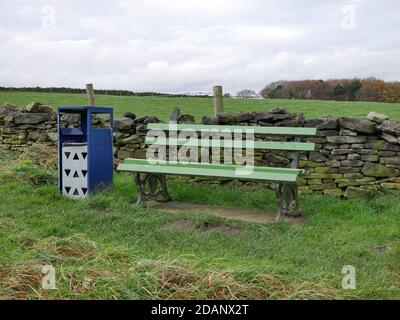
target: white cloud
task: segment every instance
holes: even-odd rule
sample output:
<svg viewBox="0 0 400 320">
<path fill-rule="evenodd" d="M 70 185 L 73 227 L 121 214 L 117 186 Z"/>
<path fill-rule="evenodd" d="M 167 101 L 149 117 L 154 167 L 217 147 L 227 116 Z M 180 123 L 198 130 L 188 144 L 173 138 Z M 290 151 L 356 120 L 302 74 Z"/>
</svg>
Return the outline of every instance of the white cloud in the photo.
<svg viewBox="0 0 400 320">
<path fill-rule="evenodd" d="M 113 88 L 135 90 L 151 90 L 165 92 L 188 92 L 209 91 L 214 83 L 223 84 L 225 91 L 235 92 L 243 88 L 259 90 L 268 82 L 283 79 L 290 79 L 376 76 L 389 80 L 400 79 L 400 67 L 398 58 L 400 51 L 399 24 L 400 7 L 395 0 L 384 0 L 378 3 L 372 0 L 358 1 L 356 7 L 356 30 L 346 30 L 342 28 L 342 6 L 354 2 L 338 1 L 324 2 L 306 1 L 219 0 L 158 0 L 142 1 L 106 0 L 72 2 L 67 0 L 41 1 L 39 5 L 32 5 L 28 0 L 2 2 L 2 16 L 0 20 L 0 85 L 19 86 L 64 86 L 83 87 L 86 82 L 93 82 L 97 88 Z M 56 16 L 55 31 L 42 29 L 43 10 L 44 6 L 54 6 Z"/>
</svg>

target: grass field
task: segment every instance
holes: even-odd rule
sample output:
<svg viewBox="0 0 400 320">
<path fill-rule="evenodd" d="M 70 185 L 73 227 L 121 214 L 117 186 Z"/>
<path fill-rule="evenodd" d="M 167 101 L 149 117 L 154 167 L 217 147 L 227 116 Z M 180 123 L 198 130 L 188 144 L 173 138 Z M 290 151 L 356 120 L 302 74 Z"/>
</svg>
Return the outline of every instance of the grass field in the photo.
<svg viewBox="0 0 400 320">
<path fill-rule="evenodd" d="M 334 197 L 313 195 L 301 196 L 300 203 L 307 222 L 303 225 L 290 225 L 284 222 L 266 225 L 242 222 L 217 218 L 206 211 L 200 214 L 185 212 L 173 214 L 135 206 L 136 192 L 132 177 L 116 173 L 113 188 L 96 194 L 83 201 L 72 201 L 58 195 L 54 168 L 45 169 L 40 166 L 41 161 L 21 160 L 21 155 L 0 150 L 0 299 L 30 298 L 35 299 L 169 299 L 173 298 L 182 299 L 294 299 L 307 298 L 328 299 L 337 298 L 400 299 L 400 223 L 400 206 L 397 193 L 387 193 L 368 200 L 342 200 Z M 231 185 L 223 187 L 212 184 L 191 184 L 189 189 L 182 179 L 168 179 L 169 188 L 175 200 L 204 204 L 216 204 L 223 207 L 257 208 L 272 212 L 276 211 L 276 196 L 262 186 Z M 400 104 L 284 100 L 245 100 L 225 99 L 226 111 L 259 111 L 282 105 L 291 111 L 304 112 L 310 117 L 330 114 L 364 116 L 370 111 L 382 112 L 394 119 L 400 119 Z M 139 115 L 155 115 L 166 121 L 174 106 L 179 106 L 183 112 L 194 114 L 199 122 L 201 115 L 212 115 L 212 100 L 203 98 L 170 98 L 97 96 L 98 105 L 112 105 L 118 116 L 129 110 Z M 34 101 L 54 105 L 83 105 L 86 101 L 84 95 L 35 93 L 0 93 L 0 104 L 8 102 L 23 106 Z M 43 264 L 55 267 L 57 290 L 45 290 L 41 288 L 42 275 L 40 271 Z M 356 290 L 342 290 L 342 268 L 345 264 L 356 267 Z M 38 154 L 49 162 L 45 152 Z"/>
<path fill-rule="evenodd" d="M 335 298 L 400 299 L 400 272 L 399 268 L 400 246 L 400 207 L 397 193 L 382 194 L 379 198 L 364 200 L 342 200 L 327 196 L 302 196 L 300 203 L 306 218 L 305 225 L 290 225 L 282 222 L 266 225 L 220 219 L 205 212 L 201 214 L 179 213 L 171 214 L 135 206 L 136 193 L 132 179 L 129 175 L 116 174 L 113 189 L 98 193 L 83 201 L 68 200 L 57 193 L 56 181 L 47 177 L 55 173 L 15 159 L 20 155 L 1 152 L 0 160 L 0 298 L 7 299 L 21 298 L 110 299 L 196 299 L 200 298 L 219 299 L 292 299 L 307 298 L 328 299 Z M 192 184 L 190 189 L 179 179 L 169 179 L 169 187 L 174 198 L 181 201 L 216 204 L 226 207 L 258 208 L 269 211 L 276 210 L 276 195 L 260 186 L 234 186 L 226 187 L 204 184 Z M 56 269 L 56 290 L 45 290 L 41 288 L 42 275 L 39 269 L 44 265 L 51 265 Z M 356 290 L 341 289 L 342 268 L 345 264 L 356 267 Z"/>
<path fill-rule="evenodd" d="M 226 112 L 257 111 L 264 111 L 279 106 L 285 107 L 292 112 L 304 112 L 307 118 L 328 115 L 365 117 L 371 110 L 385 114 L 394 120 L 400 120 L 400 104 L 365 102 L 318 101 L 306 100 L 261 100 L 239 99 L 228 98 L 224 100 L 224 107 Z M 153 115 L 158 117 L 162 120 L 168 120 L 171 113 L 174 107 L 179 106 L 182 112 L 194 115 L 197 122 L 200 122 L 203 115 L 213 116 L 213 104 L 211 98 L 185 98 L 141 97 L 133 97 L 98 95 L 96 97 L 96 104 L 100 106 L 113 106 L 117 118 L 127 111 L 134 112 L 137 116 L 146 115 Z M 78 94 L 43 93 L 18 92 L 0 92 L 0 106 L 5 102 L 9 102 L 24 107 L 29 103 L 34 101 L 52 105 L 52 106 L 65 105 L 87 105 L 86 95 Z"/>
</svg>

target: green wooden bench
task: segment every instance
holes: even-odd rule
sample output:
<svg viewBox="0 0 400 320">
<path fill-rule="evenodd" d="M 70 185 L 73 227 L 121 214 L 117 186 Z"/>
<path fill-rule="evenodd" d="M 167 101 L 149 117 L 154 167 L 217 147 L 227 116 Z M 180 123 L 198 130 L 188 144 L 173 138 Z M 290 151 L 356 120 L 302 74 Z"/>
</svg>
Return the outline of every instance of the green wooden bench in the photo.
<svg viewBox="0 0 400 320">
<path fill-rule="evenodd" d="M 165 138 L 147 135 L 145 143 L 152 146 L 168 148 L 168 160 L 162 163 L 155 163 L 148 159 L 141 159 L 127 158 L 118 166 L 117 170 L 122 171 L 134 172 L 138 191 L 138 203 L 152 199 L 160 201 L 167 201 L 171 199 L 167 189 L 165 175 L 205 176 L 260 181 L 273 181 L 277 183 L 276 191 L 278 199 L 278 206 L 277 219 L 286 216 L 299 216 L 297 181 L 300 175 L 305 174 L 304 170 L 298 168 L 300 151 L 312 151 L 316 148 L 314 143 L 301 142 L 303 136 L 315 136 L 316 128 L 290 127 L 229 126 L 217 125 L 176 124 L 173 128 L 174 132 L 196 132 L 196 138 L 189 139 L 185 138 L 171 138 L 171 124 L 151 123 L 146 127 L 153 132 L 167 132 Z M 202 151 L 207 150 L 225 150 L 227 145 L 231 148 L 239 149 L 244 148 L 255 150 L 283 150 L 292 152 L 292 162 L 290 168 L 255 166 L 244 175 L 238 175 L 238 170 L 245 169 L 245 165 L 215 163 L 181 162 L 171 160 L 171 154 L 177 152 L 176 148 L 184 146 L 189 147 L 200 146 Z M 255 140 L 246 145 L 246 141 L 210 139 L 204 132 L 225 131 L 236 132 L 251 130 L 254 134 Z M 265 136 L 289 136 L 293 141 L 270 141 L 258 140 Z"/>
</svg>

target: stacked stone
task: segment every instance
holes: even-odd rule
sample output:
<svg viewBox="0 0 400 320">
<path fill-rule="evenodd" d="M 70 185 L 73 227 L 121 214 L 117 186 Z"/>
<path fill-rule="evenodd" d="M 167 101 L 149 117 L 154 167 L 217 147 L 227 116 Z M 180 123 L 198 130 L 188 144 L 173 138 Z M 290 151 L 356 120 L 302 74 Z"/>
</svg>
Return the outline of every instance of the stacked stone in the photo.
<svg viewBox="0 0 400 320">
<path fill-rule="evenodd" d="M 115 164 L 117 165 L 127 158 L 135 158 L 144 159 L 146 156 L 146 146 L 144 143 L 145 137 L 147 133 L 147 124 L 160 122 L 157 117 L 149 116 L 144 116 L 136 119 L 136 115 L 130 112 L 126 112 L 119 120 L 114 120 L 114 150 Z"/>
<path fill-rule="evenodd" d="M 204 124 L 230 125 L 251 126 L 271 126 L 292 127 L 303 126 L 304 122 L 304 117 L 302 113 L 294 114 L 289 113 L 285 108 L 278 107 L 270 110 L 271 111 L 257 112 L 243 112 L 239 114 L 229 113 L 224 113 L 214 118 L 203 117 L 202 122 Z M 255 150 L 254 154 L 254 158 L 256 165 L 275 167 L 290 166 L 291 160 L 290 153 L 286 151 L 268 150 Z M 256 135 L 255 138 L 256 141 L 290 141 L 291 137 L 274 136 Z"/>
<path fill-rule="evenodd" d="M 243 112 L 239 114 L 231 113 L 223 113 L 214 118 L 204 116 L 201 123 L 209 125 L 213 124 L 222 125 L 237 125 L 265 126 L 293 126 L 295 123 L 295 114 L 291 114 L 287 112 L 284 108 L 279 107 L 277 108 L 273 108 L 272 110 L 263 112 Z"/>
<path fill-rule="evenodd" d="M 0 111 L 0 148 L 5 149 L 21 151 L 30 146 L 36 143 L 40 143 L 50 145 L 57 145 L 57 126 L 56 115 L 50 106 L 35 102 L 26 106 L 26 107 L 23 111 L 17 106 L 7 103 L 5 103 Z"/>
<path fill-rule="evenodd" d="M 318 137 L 305 139 L 316 144 L 316 150 L 303 157 L 300 166 L 307 169 L 309 174 L 300 180 L 300 189 L 302 193 L 320 192 L 339 196 L 343 195 L 351 197 L 356 196 L 369 196 L 376 188 L 383 188 L 400 189 L 399 167 L 400 161 L 400 142 L 398 138 L 400 134 L 400 123 L 388 120 L 386 116 L 374 113 L 370 113 L 367 119 L 362 119 L 346 117 L 326 117 L 307 121 L 305 126 L 318 128 Z"/>
</svg>

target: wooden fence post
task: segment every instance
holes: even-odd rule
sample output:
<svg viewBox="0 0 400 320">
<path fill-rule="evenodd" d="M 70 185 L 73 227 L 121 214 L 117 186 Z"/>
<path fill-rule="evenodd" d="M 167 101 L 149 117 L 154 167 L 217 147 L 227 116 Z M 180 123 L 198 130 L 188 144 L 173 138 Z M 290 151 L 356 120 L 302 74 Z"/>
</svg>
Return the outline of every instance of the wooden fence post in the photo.
<svg viewBox="0 0 400 320">
<path fill-rule="evenodd" d="M 213 86 L 213 91 L 214 109 L 214 115 L 216 116 L 224 112 L 223 105 L 222 86 Z"/>
<path fill-rule="evenodd" d="M 88 102 L 89 107 L 90 106 L 95 106 L 95 102 L 94 93 L 93 84 L 86 84 L 86 90 Z"/>
</svg>

